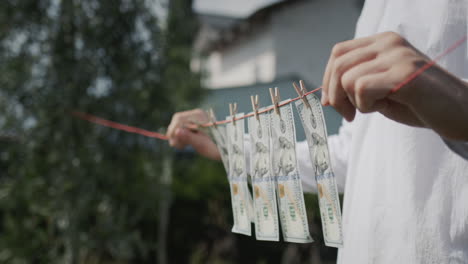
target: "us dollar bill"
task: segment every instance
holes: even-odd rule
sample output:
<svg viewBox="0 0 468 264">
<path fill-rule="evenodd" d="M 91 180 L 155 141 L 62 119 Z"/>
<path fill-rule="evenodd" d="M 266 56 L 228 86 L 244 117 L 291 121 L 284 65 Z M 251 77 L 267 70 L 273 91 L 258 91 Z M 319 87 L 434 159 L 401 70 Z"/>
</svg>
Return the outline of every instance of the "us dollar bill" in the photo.
<svg viewBox="0 0 468 264">
<path fill-rule="evenodd" d="M 248 119 L 248 124 L 250 140 L 250 171 L 253 193 L 254 208 L 255 230 L 257 240 L 275 241 L 279 241 L 279 224 L 276 197 L 276 185 L 274 177 L 272 177 L 270 162 L 270 146 L 269 113 L 258 115 L 258 120 L 254 115 Z"/>
<path fill-rule="evenodd" d="M 234 221 L 232 232 L 251 236 L 251 222 L 253 210 L 252 201 L 248 187 L 247 180 L 247 175 L 245 162 L 244 143 L 244 119 L 231 122 L 226 125 L 228 144 L 229 171 L 228 175 L 231 193 L 231 199 Z M 236 117 L 242 116 L 244 114 L 238 114 Z M 231 116 L 226 119 L 232 120 Z"/>
<path fill-rule="evenodd" d="M 218 150 L 220 153 L 223 165 L 226 171 L 227 175 L 229 175 L 229 165 L 228 148 L 227 127 L 223 125 L 219 125 L 215 126 L 209 126 L 209 132 L 212 138 L 216 145 Z M 254 222 L 253 215 L 253 205 L 252 196 L 249 188 L 247 199 L 248 199 L 247 208 L 249 212 L 251 222 Z"/>
<path fill-rule="evenodd" d="M 342 224 L 341 211 L 338 191 L 335 176 L 331 167 L 327 138 L 327 133 L 321 104 L 319 98 L 313 94 L 308 94 L 306 98 L 310 104 L 310 108 L 305 105 L 302 100 L 296 101 L 296 106 L 300 116 L 305 132 L 309 148 L 309 152 L 313 167 L 317 184 L 319 200 L 319 204 L 325 244 L 332 247 L 342 247 L 343 243 Z"/>
<path fill-rule="evenodd" d="M 272 140 L 271 159 L 271 164 L 273 176 L 277 179 L 277 193 L 279 212 L 284 240 L 289 242 L 304 243 L 314 242 L 310 235 L 303 193 L 302 184 L 298 170 L 295 147 L 295 129 L 291 103 L 279 108 L 280 115 L 273 111 L 270 113 L 270 128 Z"/>
<path fill-rule="evenodd" d="M 209 131 L 212 138 L 217 147 L 217 148 L 220 153 L 222 161 L 223 164 L 227 174 L 229 173 L 229 164 L 228 151 L 228 147 L 226 135 L 226 126 L 222 125 L 214 125 L 209 127 Z"/>
</svg>

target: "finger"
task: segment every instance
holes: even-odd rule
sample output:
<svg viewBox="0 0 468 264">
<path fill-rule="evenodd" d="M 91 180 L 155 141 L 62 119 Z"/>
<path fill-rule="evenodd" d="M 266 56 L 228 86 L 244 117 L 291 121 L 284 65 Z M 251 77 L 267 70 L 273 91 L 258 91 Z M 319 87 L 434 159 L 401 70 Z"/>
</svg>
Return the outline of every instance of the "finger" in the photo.
<svg viewBox="0 0 468 264">
<path fill-rule="evenodd" d="M 170 139 L 169 143 L 171 144 L 171 140 L 174 136 L 174 134 L 177 128 L 181 127 L 190 126 L 193 124 L 198 125 L 208 122 L 208 118 L 206 114 L 203 110 L 199 109 L 194 109 L 187 111 L 181 112 L 174 114 L 174 115 L 169 126 L 166 134 L 169 138 Z"/>
<path fill-rule="evenodd" d="M 337 97 L 336 98 L 334 94 L 333 97 L 330 97 L 330 105 L 334 107 L 337 112 L 338 112 L 349 122 L 353 120 L 355 116 L 356 110 L 355 106 L 353 105 L 344 93 L 345 92 L 340 92 L 340 96 Z"/>
<path fill-rule="evenodd" d="M 355 96 L 355 89 L 356 81 L 364 76 L 381 72 L 387 71 L 388 67 L 383 63 L 377 60 L 371 60 L 362 63 L 350 69 L 343 74 L 340 81 L 341 84 L 350 101 L 357 107 Z"/>
<path fill-rule="evenodd" d="M 345 91 L 341 88 L 341 84 L 339 86 L 335 80 L 336 77 L 332 77 L 329 87 L 329 101 L 332 106 L 345 117 L 345 119 L 349 121 L 351 113 L 355 111 L 354 108 L 355 108 L 349 100 Z"/>
<path fill-rule="evenodd" d="M 169 142 L 170 146 L 175 147 L 173 148 L 181 149 L 185 148 L 186 144 L 184 139 L 183 136 L 184 134 L 181 132 L 186 129 L 184 128 L 176 128 L 173 134 L 172 138 L 170 138 Z"/>
<path fill-rule="evenodd" d="M 333 63 L 333 56 L 330 56 L 329 60 L 328 60 L 322 83 L 321 102 L 324 106 L 329 104 L 328 97 L 328 88 L 329 80 L 331 72 L 330 68 L 332 67 Z"/>
<path fill-rule="evenodd" d="M 350 102 L 347 96 L 343 89 L 336 89 L 336 86 L 330 86 L 329 95 L 329 101 L 330 105 L 334 107 L 347 121 L 351 121 L 354 119 L 355 113 L 355 109 L 354 105 Z"/>
<path fill-rule="evenodd" d="M 329 89 L 328 88 L 332 71 L 332 68 L 334 64 L 334 60 L 352 50 L 369 45 L 374 41 L 369 37 L 365 38 L 361 38 L 347 41 L 336 44 L 333 48 L 325 70 L 322 85 L 323 85 L 322 94 L 322 104 L 328 104 L 328 93 Z"/>
<path fill-rule="evenodd" d="M 354 95 L 356 106 L 361 112 L 365 113 L 374 112 L 386 107 L 386 103 L 381 100 L 387 98 L 389 87 L 389 71 L 385 71 L 366 75 L 356 80 L 354 91 Z"/>
<path fill-rule="evenodd" d="M 185 112 L 180 112 L 174 114 L 166 132 L 166 136 L 170 139 L 169 142 L 171 145 L 172 146 L 171 142 L 174 136 L 176 129 L 182 125 L 180 124 L 183 124 L 185 118 L 184 113 Z"/>
<path fill-rule="evenodd" d="M 202 155 L 211 159 L 220 160 L 220 155 L 215 144 L 209 136 L 200 131 L 195 132 L 187 129 L 182 129 L 177 130 L 176 135 L 179 140 L 179 146 L 184 146 L 191 145 L 196 151 Z"/>
<path fill-rule="evenodd" d="M 180 127 L 175 130 L 175 131 L 174 135 L 172 139 L 172 146 L 178 149 L 182 149 L 189 145 L 195 146 L 197 142 L 194 142 L 194 138 L 193 135 L 204 135 L 202 132 L 185 127 Z"/>
<path fill-rule="evenodd" d="M 350 51 L 355 49 L 364 47 L 369 45 L 375 42 L 375 39 L 372 37 L 364 37 L 360 38 L 349 40 L 342 42 L 339 43 L 335 45 L 332 51 L 332 55 L 335 57 L 338 57 L 343 55 Z"/>
<path fill-rule="evenodd" d="M 201 109 L 194 109 L 190 111 L 189 112 L 189 117 L 187 121 L 198 126 L 200 126 L 200 125 L 208 122 L 209 120 L 207 113 Z"/>
<path fill-rule="evenodd" d="M 330 93 L 335 91 L 344 89 L 341 80 L 342 76 L 348 71 L 356 67 L 361 64 L 369 61 L 374 59 L 377 55 L 377 51 L 373 48 L 363 47 L 365 48 L 360 48 L 352 50 L 340 57 L 336 59 L 333 66 L 329 85 L 329 89 Z M 351 98 L 351 102 L 354 103 L 352 96 Z"/>
</svg>

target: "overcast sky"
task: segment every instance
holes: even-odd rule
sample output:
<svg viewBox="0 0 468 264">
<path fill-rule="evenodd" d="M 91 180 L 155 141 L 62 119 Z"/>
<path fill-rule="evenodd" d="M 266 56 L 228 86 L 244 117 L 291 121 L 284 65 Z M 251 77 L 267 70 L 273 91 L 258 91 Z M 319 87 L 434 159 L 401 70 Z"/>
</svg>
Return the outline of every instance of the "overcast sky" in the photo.
<svg viewBox="0 0 468 264">
<path fill-rule="evenodd" d="M 281 1 L 282 0 L 194 0 L 194 7 L 195 11 L 201 13 L 216 14 L 232 16 L 237 17 L 244 17 L 248 16 L 260 8 L 273 3 Z"/>
</svg>

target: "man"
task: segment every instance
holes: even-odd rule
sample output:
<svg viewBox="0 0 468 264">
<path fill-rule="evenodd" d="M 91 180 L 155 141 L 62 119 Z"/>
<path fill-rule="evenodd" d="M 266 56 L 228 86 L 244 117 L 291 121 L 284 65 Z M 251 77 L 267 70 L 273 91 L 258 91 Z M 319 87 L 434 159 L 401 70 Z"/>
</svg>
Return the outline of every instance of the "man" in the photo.
<svg viewBox="0 0 468 264">
<path fill-rule="evenodd" d="M 468 78 L 468 50 L 466 42 L 408 83 L 403 82 L 424 65 L 447 49 L 468 32 L 468 0 L 367 0 L 357 25 L 355 39 L 336 44 L 333 48 L 323 79 L 322 104 L 333 106 L 345 119 L 338 135 L 328 138 L 332 165 L 340 188 L 344 190 L 343 223 L 344 247 L 339 250 L 338 263 L 468 263 L 468 160 L 468 84 L 462 80 Z M 190 143 L 200 154 L 219 160 L 219 153 L 206 135 L 191 132 L 183 128 L 184 124 L 194 119 L 200 122 L 208 121 L 201 110 L 194 110 L 176 114 L 168 130 L 171 146 L 182 147 Z M 298 155 L 304 189 L 310 191 L 314 189 L 313 169 L 306 155 Z M 307 153 L 307 145 L 301 142 L 298 146 L 297 152 Z M 402 82 L 402 88 L 392 92 Z"/>
</svg>

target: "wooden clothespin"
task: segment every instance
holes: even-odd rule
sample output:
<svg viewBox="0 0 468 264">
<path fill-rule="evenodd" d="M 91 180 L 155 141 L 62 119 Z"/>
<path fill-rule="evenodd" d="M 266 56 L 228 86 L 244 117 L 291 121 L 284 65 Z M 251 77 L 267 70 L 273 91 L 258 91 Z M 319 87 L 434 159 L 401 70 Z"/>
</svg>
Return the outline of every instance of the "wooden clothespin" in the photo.
<svg viewBox="0 0 468 264">
<path fill-rule="evenodd" d="M 216 119 L 213 108 L 210 108 L 208 111 L 208 113 L 209 119 L 214 127 L 216 127 Z"/>
<path fill-rule="evenodd" d="M 301 98 L 306 107 L 310 109 L 311 107 L 305 95 L 307 92 L 307 90 L 303 81 L 301 80 L 298 82 L 300 83 L 300 87 L 295 83 L 297 82 L 293 82 L 293 85 L 300 98 Z"/>
<path fill-rule="evenodd" d="M 237 113 L 237 103 L 231 103 L 229 104 L 230 114 L 232 118 L 233 125 L 237 124 L 235 122 L 235 116 Z"/>
<path fill-rule="evenodd" d="M 251 100 L 253 111 L 253 112 L 258 122 L 259 121 L 260 121 L 258 112 L 259 106 L 259 99 L 258 95 L 253 96 L 252 94 L 251 99 Z"/>
<path fill-rule="evenodd" d="M 273 88 L 269 88 L 269 90 L 271 98 L 276 114 L 280 115 L 279 104 L 280 98 L 279 91 L 277 87 L 275 87 L 274 91 Z"/>
</svg>

